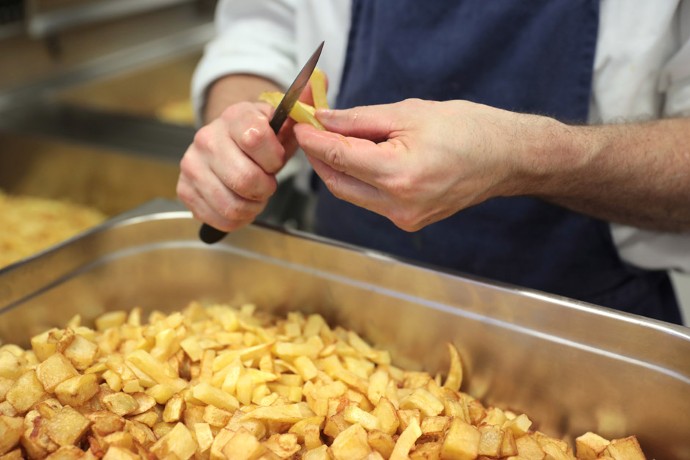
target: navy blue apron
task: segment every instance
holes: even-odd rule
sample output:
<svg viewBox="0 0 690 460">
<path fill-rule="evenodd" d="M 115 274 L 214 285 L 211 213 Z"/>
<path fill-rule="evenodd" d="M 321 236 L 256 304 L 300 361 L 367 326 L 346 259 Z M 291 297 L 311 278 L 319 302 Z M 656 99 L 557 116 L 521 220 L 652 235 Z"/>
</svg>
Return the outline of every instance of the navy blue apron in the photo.
<svg viewBox="0 0 690 460">
<path fill-rule="evenodd" d="M 567 122 L 586 122 L 588 111 L 600 6 L 597 0 L 457 0 L 453 1 L 387 0 L 355 0 L 346 61 L 338 104 L 340 108 L 394 102 L 413 97 L 431 100 L 465 99 L 514 111 L 548 115 Z M 611 238 L 609 224 L 533 198 L 524 197 L 492 199 L 411 234 L 396 228 L 388 219 L 337 199 L 320 183 L 316 216 L 316 231 L 324 236 L 490 279 L 549 292 L 671 322 L 682 323 L 669 275 L 662 271 L 644 271 L 622 262 Z"/>
</svg>

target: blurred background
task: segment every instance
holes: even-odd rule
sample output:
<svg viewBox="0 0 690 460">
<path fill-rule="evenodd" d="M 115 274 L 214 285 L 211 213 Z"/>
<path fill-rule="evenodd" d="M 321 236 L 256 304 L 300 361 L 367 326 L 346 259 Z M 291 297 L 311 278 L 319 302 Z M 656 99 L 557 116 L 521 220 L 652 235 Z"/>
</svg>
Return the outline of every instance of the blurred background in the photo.
<svg viewBox="0 0 690 460">
<path fill-rule="evenodd" d="M 156 198 L 174 199 L 179 160 L 192 139 L 195 131 L 190 98 L 190 81 L 205 44 L 212 37 L 215 0 L 0 0 L 0 223 L 8 235 L 10 227 L 26 229 L 29 219 L 54 229 L 57 220 L 69 214 L 61 207 L 48 214 L 45 204 L 54 201 L 77 206 L 98 213 L 96 220 L 111 217 Z M 300 196 L 287 181 L 261 217 L 264 221 L 304 228 L 304 210 L 308 197 Z M 32 204 L 31 217 L 24 211 L 15 214 L 15 227 L 10 226 L 2 198 L 18 196 L 47 200 L 39 210 Z M 674 274 L 674 280 L 685 308 L 685 318 L 690 318 L 690 284 L 687 276 Z M 17 248 L 18 239 L 4 242 L 0 230 L 0 252 Z M 28 238 L 37 241 L 46 235 L 46 230 L 35 225 Z M 42 248 L 38 245 L 17 251 L 17 256 Z M 67 234 L 56 234 L 41 245 L 58 241 Z M 76 231 L 93 224 L 93 220 L 72 228 Z"/>
<path fill-rule="evenodd" d="M 178 164 L 195 131 L 189 97 L 190 78 L 204 46 L 213 34 L 212 19 L 215 2 L 207 0 L 0 0 L 0 189 L 6 193 L 59 199 L 96 208 L 109 217 L 157 197 L 174 198 Z"/>
</svg>

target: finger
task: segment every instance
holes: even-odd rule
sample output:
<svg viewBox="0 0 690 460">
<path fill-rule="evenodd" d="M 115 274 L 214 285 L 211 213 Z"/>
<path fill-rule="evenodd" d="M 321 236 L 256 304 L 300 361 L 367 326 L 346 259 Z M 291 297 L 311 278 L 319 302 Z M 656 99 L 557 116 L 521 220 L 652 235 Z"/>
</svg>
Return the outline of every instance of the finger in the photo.
<svg viewBox="0 0 690 460">
<path fill-rule="evenodd" d="M 383 105 L 365 106 L 342 110 L 322 109 L 316 111 L 316 117 L 324 126 L 328 131 L 335 132 L 348 136 L 369 139 L 377 142 L 388 139 L 395 131 L 399 129 L 397 125 L 397 112 L 396 108 L 397 104 L 387 104 Z"/>
<path fill-rule="evenodd" d="M 299 144 L 307 154 L 321 161 L 336 171 L 341 172 L 374 186 L 380 185 L 384 179 L 393 173 L 396 164 L 394 147 L 386 143 L 377 144 L 369 140 L 343 136 L 339 134 L 318 130 L 306 124 L 298 124 L 295 128 L 295 134 Z"/>
<path fill-rule="evenodd" d="M 384 212 L 386 200 L 379 190 L 372 186 L 355 178 L 335 170 L 325 163 L 316 158 L 307 155 L 307 158 L 316 173 L 323 181 L 332 194 L 338 198 L 380 214 Z"/>
<path fill-rule="evenodd" d="M 204 167 L 201 163 L 197 168 L 204 177 L 195 179 L 195 184 L 205 184 L 211 175 L 217 177 L 224 186 L 243 198 L 253 201 L 265 201 L 274 193 L 277 185 L 274 176 L 267 173 L 241 150 L 226 133 L 222 122 L 214 123 L 198 131 L 194 140 L 194 152 L 187 161 L 199 161 L 203 163 L 201 157 L 206 156 L 208 174 L 204 174 Z"/>
<path fill-rule="evenodd" d="M 269 125 L 269 106 L 262 104 L 247 104 L 234 105 L 221 115 L 221 119 L 224 120 L 230 137 L 244 153 L 264 171 L 269 174 L 275 174 L 284 166 L 286 159 L 285 149 Z"/>
</svg>

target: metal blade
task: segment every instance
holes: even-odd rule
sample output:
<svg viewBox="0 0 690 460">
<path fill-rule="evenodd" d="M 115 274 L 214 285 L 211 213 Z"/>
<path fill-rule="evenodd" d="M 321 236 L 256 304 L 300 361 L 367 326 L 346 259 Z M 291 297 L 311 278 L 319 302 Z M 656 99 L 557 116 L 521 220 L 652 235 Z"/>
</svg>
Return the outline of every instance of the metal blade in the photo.
<svg viewBox="0 0 690 460">
<path fill-rule="evenodd" d="M 287 119 L 292 109 L 298 100 L 316 66 L 325 42 L 321 43 L 301 70 L 286 92 L 283 98 L 277 107 L 271 120 L 270 125 L 276 135 Z"/>
</svg>

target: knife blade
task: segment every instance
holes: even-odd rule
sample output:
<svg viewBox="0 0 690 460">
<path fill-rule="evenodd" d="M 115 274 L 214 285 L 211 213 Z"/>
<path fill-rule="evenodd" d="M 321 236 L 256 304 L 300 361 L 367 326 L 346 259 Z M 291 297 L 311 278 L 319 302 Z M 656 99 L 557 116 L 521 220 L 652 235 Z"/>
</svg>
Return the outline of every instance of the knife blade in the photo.
<svg viewBox="0 0 690 460">
<path fill-rule="evenodd" d="M 273 115 L 269 123 L 274 133 L 277 134 L 289 115 L 307 84 L 315 68 L 325 42 L 321 42 L 310 58 L 300 71 L 295 79 L 289 87 L 281 101 L 275 110 Z M 227 235 L 227 232 L 219 230 L 209 225 L 204 223 L 199 230 L 199 237 L 205 244 L 213 244 L 219 241 Z"/>
</svg>

